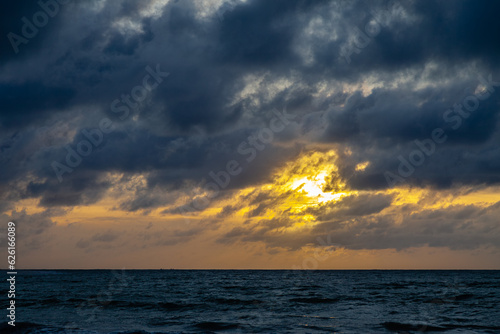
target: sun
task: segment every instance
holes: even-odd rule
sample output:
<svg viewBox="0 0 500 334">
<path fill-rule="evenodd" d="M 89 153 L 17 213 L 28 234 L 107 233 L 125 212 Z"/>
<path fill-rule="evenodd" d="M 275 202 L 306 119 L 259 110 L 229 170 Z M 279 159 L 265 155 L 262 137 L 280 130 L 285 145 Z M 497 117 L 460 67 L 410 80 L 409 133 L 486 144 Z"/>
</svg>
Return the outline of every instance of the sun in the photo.
<svg viewBox="0 0 500 334">
<path fill-rule="evenodd" d="M 281 197 L 287 197 L 286 204 L 295 212 L 301 212 L 305 210 L 309 207 L 319 205 L 324 203 L 337 201 L 351 193 L 345 181 L 340 176 L 338 165 L 339 158 L 334 150 L 326 152 L 312 152 L 305 154 L 298 158 L 287 163 L 275 174 L 273 190 Z"/>
<path fill-rule="evenodd" d="M 328 202 L 337 200 L 346 195 L 344 192 L 334 193 L 324 191 L 327 181 L 328 174 L 325 170 L 316 175 L 303 177 L 299 179 L 294 181 L 291 185 L 291 187 L 294 191 L 301 192 L 306 196 L 320 203 Z"/>
</svg>

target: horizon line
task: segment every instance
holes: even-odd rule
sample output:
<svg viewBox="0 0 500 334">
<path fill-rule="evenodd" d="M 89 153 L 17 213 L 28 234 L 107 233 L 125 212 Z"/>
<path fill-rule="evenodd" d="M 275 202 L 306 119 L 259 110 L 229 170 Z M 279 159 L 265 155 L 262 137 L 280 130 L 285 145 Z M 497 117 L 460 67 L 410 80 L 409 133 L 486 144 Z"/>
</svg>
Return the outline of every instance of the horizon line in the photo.
<svg viewBox="0 0 500 334">
<path fill-rule="evenodd" d="M 170 271 L 174 270 L 181 271 L 500 271 L 500 269 L 493 269 L 489 268 L 481 269 L 469 269 L 465 268 L 447 269 L 379 269 L 375 268 L 371 269 L 291 269 L 271 269 L 267 268 L 263 269 L 250 268 L 246 269 L 236 268 L 231 269 L 217 268 L 27 268 L 11 270 L 2 268 L 0 270 L 8 272 L 27 271 L 84 271 L 82 270 L 93 271 L 125 270 L 134 271 Z"/>
</svg>

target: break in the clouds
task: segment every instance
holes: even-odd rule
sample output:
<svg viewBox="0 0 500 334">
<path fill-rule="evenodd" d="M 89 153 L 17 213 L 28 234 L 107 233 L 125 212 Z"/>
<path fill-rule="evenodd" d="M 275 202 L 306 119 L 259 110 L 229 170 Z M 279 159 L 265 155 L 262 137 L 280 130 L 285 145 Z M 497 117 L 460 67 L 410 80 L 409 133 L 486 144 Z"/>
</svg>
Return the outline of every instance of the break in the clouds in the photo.
<svg viewBox="0 0 500 334">
<path fill-rule="evenodd" d="M 491 194 L 488 201 L 454 201 L 497 186 L 500 181 L 499 114 L 500 109 L 499 22 L 500 2 L 434 1 L 180 0 L 104 0 L 72 1 L 44 0 L 2 4 L 1 14 L 0 95 L 0 210 L 5 215 L 32 225 L 30 235 L 51 235 L 54 221 L 83 224 L 71 208 L 89 208 L 88 220 L 106 216 L 96 208 L 158 219 L 188 221 L 188 227 L 157 232 L 152 245 L 173 245 L 210 234 L 216 246 L 260 242 L 273 249 L 298 250 L 323 237 L 350 250 L 423 247 L 447 247 L 454 250 L 498 246 L 497 205 Z M 96 230 L 74 242 L 76 248 L 87 249 L 93 245 L 121 245 L 127 237 L 110 227 Z M 29 202 L 31 215 L 22 209 Z M 447 204 L 438 199 L 444 196 L 450 200 Z"/>
</svg>

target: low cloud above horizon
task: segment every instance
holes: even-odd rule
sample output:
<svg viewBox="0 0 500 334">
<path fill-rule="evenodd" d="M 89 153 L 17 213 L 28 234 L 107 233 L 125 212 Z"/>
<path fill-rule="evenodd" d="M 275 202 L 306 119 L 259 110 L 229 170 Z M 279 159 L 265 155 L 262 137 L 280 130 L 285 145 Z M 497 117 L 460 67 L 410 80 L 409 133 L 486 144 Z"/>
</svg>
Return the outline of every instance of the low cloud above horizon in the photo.
<svg viewBox="0 0 500 334">
<path fill-rule="evenodd" d="M 2 4 L 0 51 L 0 218 L 17 223 L 18 263 L 19 268 L 273 268 L 331 269 L 404 268 L 500 268 L 500 213 L 500 74 L 498 37 L 500 2 L 428 1 L 187 0 L 49 1 Z M 6 238 L 0 238 L 0 246 L 6 246 Z"/>
</svg>

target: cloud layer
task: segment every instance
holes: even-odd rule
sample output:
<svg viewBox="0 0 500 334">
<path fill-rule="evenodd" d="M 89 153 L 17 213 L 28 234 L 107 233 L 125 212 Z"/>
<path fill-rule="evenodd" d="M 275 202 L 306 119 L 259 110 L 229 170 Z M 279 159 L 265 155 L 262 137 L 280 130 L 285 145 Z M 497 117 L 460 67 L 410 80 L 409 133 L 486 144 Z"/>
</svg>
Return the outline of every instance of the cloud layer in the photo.
<svg viewBox="0 0 500 334">
<path fill-rule="evenodd" d="M 273 247 L 299 249 L 332 232 L 332 241 L 351 249 L 400 249 L 425 246 L 463 249 L 500 245 L 495 220 L 499 206 L 495 203 L 412 208 L 395 204 L 394 187 L 456 194 L 496 186 L 500 181 L 499 119 L 500 83 L 498 32 L 500 3 L 467 1 L 384 1 L 224 0 L 150 0 L 96 1 L 57 3 L 57 12 L 29 38 L 24 34 L 43 8 L 38 4 L 7 4 L 1 12 L 0 99 L 0 211 L 12 217 L 21 215 L 18 202 L 34 199 L 45 214 L 38 214 L 35 231 L 49 227 L 51 211 L 112 201 L 114 210 L 147 215 L 156 210 L 166 217 L 176 216 L 180 207 L 191 204 L 195 217 L 208 217 L 218 224 L 231 219 L 243 208 L 251 208 L 244 214 L 247 224 L 222 229 L 216 242 L 224 244 L 259 241 Z M 315 153 L 326 155 L 335 151 L 335 169 L 330 170 L 324 192 L 336 194 L 339 182 L 350 195 L 300 211 L 309 218 L 308 235 L 282 232 L 297 223 L 297 217 L 281 207 L 294 195 L 265 189 L 286 165 Z M 205 186 L 214 181 L 209 174 L 225 170 L 229 161 L 236 161 L 243 170 L 207 204 L 196 207 L 192 201 L 208 196 Z M 78 247 L 85 248 L 93 242 L 113 242 L 119 235 L 106 231 L 81 240 Z M 27 43 L 13 43 L 11 32 L 26 39 Z M 279 131 L 272 130 L 274 125 L 284 125 Z M 436 136 L 444 140 L 429 144 Z M 276 217 L 265 216 L 274 209 Z"/>
</svg>

